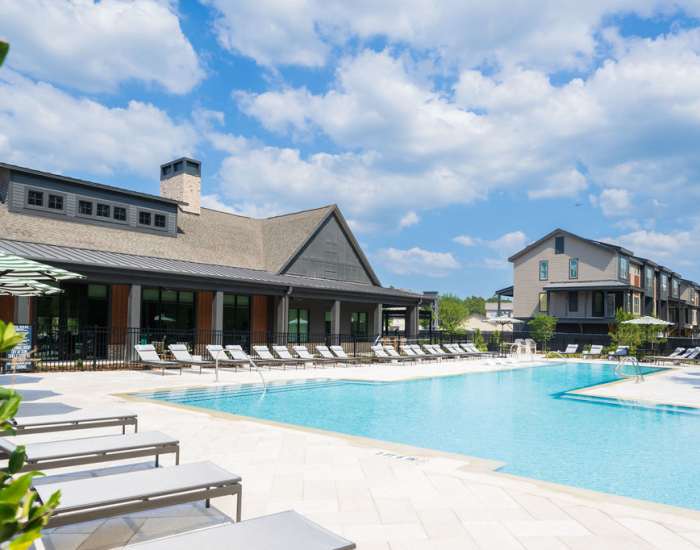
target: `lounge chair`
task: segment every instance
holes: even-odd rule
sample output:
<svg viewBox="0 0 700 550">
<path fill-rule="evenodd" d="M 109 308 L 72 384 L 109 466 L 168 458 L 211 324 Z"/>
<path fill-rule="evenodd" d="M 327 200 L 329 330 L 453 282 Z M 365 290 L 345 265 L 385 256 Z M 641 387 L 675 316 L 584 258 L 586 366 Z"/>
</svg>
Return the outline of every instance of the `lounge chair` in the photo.
<svg viewBox="0 0 700 550">
<path fill-rule="evenodd" d="M 115 435 L 32 443 L 25 444 L 26 460 L 23 471 L 41 470 L 107 462 L 142 457 L 154 456 L 158 467 L 160 455 L 175 453 L 175 463 L 179 464 L 179 444 L 178 440 L 160 432 L 143 432 L 124 435 Z M 0 436 L 0 458 L 7 459 L 17 446 L 13 442 L 6 438 Z"/>
<path fill-rule="evenodd" d="M 580 347 L 576 344 L 569 344 L 564 351 L 558 352 L 562 355 L 574 355 L 578 353 L 578 348 Z"/>
<path fill-rule="evenodd" d="M 646 358 L 654 361 L 655 362 L 663 362 L 667 360 L 672 360 L 686 355 L 692 352 L 693 348 L 688 348 L 688 349 L 681 347 L 677 347 L 672 353 L 666 356 L 647 356 Z"/>
<path fill-rule="evenodd" d="M 700 347 L 690 348 L 683 354 L 674 358 L 666 360 L 672 362 L 673 364 L 680 365 L 684 363 L 691 364 L 696 363 L 700 355 Z"/>
<path fill-rule="evenodd" d="M 400 348 L 404 356 L 410 357 L 414 358 L 412 359 L 417 362 L 422 361 L 423 357 L 419 356 L 415 351 L 411 345 L 404 345 Z"/>
<path fill-rule="evenodd" d="M 158 367 L 162 369 L 162 374 L 165 375 L 165 370 L 171 368 L 179 369 L 181 376 L 182 372 L 182 363 L 175 361 L 162 360 L 157 353 L 154 346 L 150 344 L 143 345 L 135 345 L 134 347 L 139 357 L 139 363 L 153 367 Z"/>
<path fill-rule="evenodd" d="M 623 357 L 625 357 L 629 356 L 629 346 L 618 346 L 615 351 L 610 354 L 609 353 L 608 359 L 613 359 L 615 358 L 619 360 Z"/>
<path fill-rule="evenodd" d="M 335 361 L 337 365 L 348 365 L 352 362 L 342 360 L 330 351 L 329 347 L 325 345 L 316 345 L 315 347 L 321 357 L 325 360 L 331 360 L 331 359 Z"/>
<path fill-rule="evenodd" d="M 416 344 L 407 344 L 406 347 L 410 347 L 418 357 L 424 360 L 429 360 L 436 359 L 434 355 L 426 352 L 422 349 L 420 345 Z"/>
<path fill-rule="evenodd" d="M 356 548 L 355 544 L 327 530 L 294 511 L 286 511 L 243 521 L 235 524 L 224 524 L 166 537 L 156 540 L 137 543 L 125 547 L 137 550 L 190 550 L 194 548 L 225 549 L 276 550 L 352 550 Z"/>
<path fill-rule="evenodd" d="M 370 348 L 373 354 L 373 359 L 378 362 L 383 363 L 390 363 L 395 360 L 387 354 L 384 350 L 382 345 L 372 345 Z"/>
<path fill-rule="evenodd" d="M 286 365 L 290 364 L 290 363 L 278 358 L 275 358 L 270 351 L 267 346 L 260 345 L 253 346 L 253 350 L 259 359 L 256 358 L 255 361 L 269 367 L 275 366 L 280 367 L 286 369 Z"/>
<path fill-rule="evenodd" d="M 309 352 L 308 348 L 304 345 L 296 345 L 292 347 L 294 351 L 300 359 L 303 359 L 313 363 L 314 365 L 319 364 L 337 364 L 338 363 L 337 359 L 331 356 L 329 357 L 321 357 L 315 356 Z"/>
<path fill-rule="evenodd" d="M 423 344 L 422 347 L 425 352 L 429 355 L 441 359 L 446 357 L 445 353 L 436 349 L 430 344 Z"/>
<path fill-rule="evenodd" d="M 473 353 L 463 350 L 459 345 L 455 343 L 445 344 L 442 346 L 445 350 L 459 358 L 467 358 L 474 357 Z"/>
<path fill-rule="evenodd" d="M 240 521 L 241 509 L 241 477 L 210 462 L 199 462 L 168 467 L 134 471 L 118 474 L 67 481 L 35 484 L 34 488 L 41 502 L 45 503 L 56 490 L 61 492 L 60 502 L 46 526 L 52 528 L 87 521 L 204 500 L 208 506 L 210 498 L 234 494 L 237 498 L 236 521 Z"/>
<path fill-rule="evenodd" d="M 223 346 L 215 344 L 211 344 L 206 346 L 207 351 L 213 360 L 213 365 L 214 367 L 218 362 L 219 366 L 227 367 L 225 366 L 241 367 L 246 365 L 250 366 L 250 358 L 238 358 L 229 356 Z"/>
<path fill-rule="evenodd" d="M 278 345 L 273 345 L 272 348 L 275 354 L 282 360 L 297 367 L 302 366 L 305 368 L 308 361 L 293 357 L 286 346 Z"/>
<path fill-rule="evenodd" d="M 138 419 L 137 414 L 130 411 L 106 407 L 102 409 L 84 409 L 63 414 L 32 416 L 22 416 L 22 411 L 20 407 L 19 415 L 11 420 L 14 430 L 14 435 L 25 435 L 63 431 L 121 426 L 123 435 L 126 431 L 126 425 L 133 425 L 135 432 L 138 432 Z"/>
<path fill-rule="evenodd" d="M 601 356 L 602 354 L 603 349 L 603 345 L 591 345 L 591 346 L 590 350 L 586 351 L 584 351 L 582 355 L 585 357 Z"/>
<path fill-rule="evenodd" d="M 476 348 L 475 344 L 471 343 L 460 343 L 461 348 L 475 356 L 480 357 L 494 357 L 498 355 L 496 352 L 482 351 Z"/>
<path fill-rule="evenodd" d="M 216 361 L 204 360 L 200 358 L 196 359 L 190 354 L 186 345 L 184 344 L 171 344 L 167 346 L 177 362 L 187 365 L 193 366 L 198 365 L 200 370 L 201 375 L 203 367 L 212 368 L 216 368 Z"/>
<path fill-rule="evenodd" d="M 406 355 L 402 355 L 396 351 L 392 344 L 383 346 L 384 350 L 392 359 L 403 362 L 415 362 L 416 360 L 415 356 Z"/>
<path fill-rule="evenodd" d="M 243 349 L 241 345 L 226 345 L 225 351 L 236 364 L 244 365 L 247 364 L 251 370 L 253 366 L 257 366 L 254 359 L 251 358 Z"/>
<path fill-rule="evenodd" d="M 354 357 L 348 356 L 343 347 L 339 345 L 331 345 L 330 348 L 331 352 L 338 358 L 348 362 L 356 363 L 360 363 L 367 362 L 367 359 L 362 357 Z"/>
</svg>

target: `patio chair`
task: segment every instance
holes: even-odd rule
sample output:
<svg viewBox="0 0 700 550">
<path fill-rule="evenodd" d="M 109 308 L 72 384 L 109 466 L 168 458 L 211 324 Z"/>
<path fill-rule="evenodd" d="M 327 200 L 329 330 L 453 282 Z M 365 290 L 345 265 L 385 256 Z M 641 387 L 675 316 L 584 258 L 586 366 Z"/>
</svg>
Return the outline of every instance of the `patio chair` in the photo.
<svg viewBox="0 0 700 550">
<path fill-rule="evenodd" d="M 578 344 L 569 344 L 564 351 L 558 352 L 562 355 L 574 355 L 578 353 L 578 348 L 579 348 Z"/>
<path fill-rule="evenodd" d="M 229 355 L 231 359 L 235 361 L 241 365 L 247 364 L 252 371 L 252 366 L 257 366 L 254 359 L 249 356 L 244 350 L 241 345 L 225 345 L 225 352 Z"/>
<path fill-rule="evenodd" d="M 616 359 L 620 360 L 621 358 L 629 356 L 629 346 L 618 346 L 616 350 L 610 354 L 609 353 L 608 359 Z"/>
<path fill-rule="evenodd" d="M 305 369 L 308 362 L 302 359 L 293 357 L 286 346 L 278 345 L 273 345 L 272 348 L 274 352 L 279 358 L 296 367 L 303 366 Z"/>
<path fill-rule="evenodd" d="M 495 352 L 483 351 L 479 350 L 473 343 L 462 343 L 460 347 L 467 352 L 479 357 L 495 357 L 499 355 Z"/>
<path fill-rule="evenodd" d="M 676 347 L 674 351 L 668 355 L 664 356 L 665 355 L 646 356 L 646 359 L 650 359 L 656 363 L 660 363 L 682 357 L 692 352 L 693 348 L 688 348 L 688 349 L 681 347 Z"/>
<path fill-rule="evenodd" d="M 601 356 L 602 354 L 603 349 L 603 345 L 591 345 L 591 349 L 587 351 L 583 351 L 583 356 L 586 357 Z"/>
<path fill-rule="evenodd" d="M 696 347 L 694 348 L 690 348 L 684 353 L 680 355 L 673 358 L 667 358 L 665 362 L 670 362 L 676 365 L 682 365 L 683 363 L 690 364 L 697 362 L 700 355 L 700 347 Z"/>
<path fill-rule="evenodd" d="M 423 349 L 426 353 L 427 354 L 440 359 L 445 358 L 445 353 L 440 351 L 436 349 L 430 344 L 423 344 L 422 347 Z"/>
<path fill-rule="evenodd" d="M 528 349 L 528 353 L 533 354 L 533 355 L 537 353 L 537 344 L 534 339 L 529 338 L 525 338 L 525 345 L 526 345 Z"/>
<path fill-rule="evenodd" d="M 393 345 L 385 345 L 383 347 L 385 352 L 393 359 L 402 362 L 415 362 L 416 360 L 415 356 L 406 355 L 402 355 L 395 349 Z"/>
<path fill-rule="evenodd" d="M 139 345 L 135 345 L 134 347 L 139 357 L 139 363 L 153 367 L 158 367 L 162 369 L 162 375 L 165 375 L 166 369 L 174 368 L 179 370 L 182 376 L 182 363 L 175 361 L 163 360 L 157 353 L 154 346 L 151 344 L 141 344 Z"/>
<path fill-rule="evenodd" d="M 474 357 L 474 353 L 467 352 L 461 348 L 458 344 L 454 343 L 444 344 L 441 346 L 448 352 L 454 355 L 459 358 L 467 358 Z"/>
<path fill-rule="evenodd" d="M 261 345 L 256 345 L 252 347 L 252 348 L 255 353 L 260 360 L 256 359 L 256 362 L 260 362 L 266 366 L 270 367 L 274 366 L 281 367 L 286 370 L 286 365 L 290 363 L 282 359 L 275 358 L 270 351 L 267 346 Z"/>
<path fill-rule="evenodd" d="M 330 357 L 321 357 L 315 356 L 309 352 L 307 346 L 303 345 L 296 345 L 292 348 L 299 358 L 306 360 L 313 363 L 314 365 L 319 364 L 332 364 L 337 365 L 338 362 L 336 358 L 332 357 L 332 353 Z"/>
<path fill-rule="evenodd" d="M 158 467 L 160 455 L 174 453 L 176 465 L 179 463 L 179 444 L 178 440 L 160 432 L 155 431 L 120 435 L 115 435 L 32 443 L 25 444 L 26 460 L 22 471 L 29 471 L 68 467 L 129 459 L 133 458 L 154 456 Z M 0 436 L 0 458 L 7 459 L 17 446 L 7 438 Z"/>
<path fill-rule="evenodd" d="M 423 357 L 419 356 L 415 351 L 411 345 L 402 345 L 400 349 L 403 354 L 407 357 L 411 357 L 414 361 L 419 362 L 423 360 Z"/>
<path fill-rule="evenodd" d="M 18 410 L 20 414 L 11 420 L 14 430 L 14 435 L 25 435 L 84 429 L 102 428 L 116 426 L 122 426 L 122 434 L 126 434 L 126 425 L 134 425 L 134 431 L 138 432 L 138 415 L 130 411 L 106 407 L 102 409 L 83 409 L 63 414 L 30 416 L 22 416 L 22 409 Z"/>
<path fill-rule="evenodd" d="M 316 345 L 315 347 L 321 357 L 325 360 L 332 360 L 336 361 L 336 365 L 343 365 L 348 366 L 352 361 L 346 361 L 342 360 L 330 351 L 329 347 L 325 345 Z"/>
<path fill-rule="evenodd" d="M 360 363 L 367 362 L 367 359 L 362 357 L 354 357 L 348 356 L 343 347 L 339 345 L 334 345 L 330 346 L 331 352 L 337 357 L 345 361 L 350 362 L 354 364 Z"/>
<path fill-rule="evenodd" d="M 171 344 L 167 346 L 177 362 L 178 361 L 183 364 L 193 366 L 198 364 L 201 375 L 203 367 L 215 368 L 216 364 L 215 361 L 205 360 L 200 358 L 196 359 L 191 355 L 186 344 Z"/>
<path fill-rule="evenodd" d="M 355 544 L 327 530 L 294 511 L 286 511 L 246 520 L 235 524 L 229 523 L 178 534 L 155 540 L 137 543 L 125 546 L 136 550 L 191 550 L 191 548 L 277 550 L 352 550 L 356 548 Z"/>
<path fill-rule="evenodd" d="M 223 346 L 216 344 L 211 344 L 206 346 L 207 351 L 212 358 L 213 362 L 212 367 L 216 366 L 217 361 L 220 366 L 227 367 L 225 366 L 242 367 L 247 365 L 250 367 L 250 358 L 233 357 L 229 356 Z"/>
<path fill-rule="evenodd" d="M 423 360 L 439 360 L 433 354 L 427 353 L 422 349 L 420 345 L 416 344 L 407 344 L 406 347 L 412 349 L 417 356 Z"/>
<path fill-rule="evenodd" d="M 98 477 L 35 484 L 34 489 L 42 503 L 46 503 L 51 495 L 57 491 L 61 492 L 60 502 L 50 518 L 47 527 L 52 528 L 87 521 L 204 500 L 208 508 L 211 498 L 229 495 L 237 496 L 236 522 L 241 520 L 241 477 L 210 462 L 198 462 L 174 466 L 135 471 Z"/>
</svg>

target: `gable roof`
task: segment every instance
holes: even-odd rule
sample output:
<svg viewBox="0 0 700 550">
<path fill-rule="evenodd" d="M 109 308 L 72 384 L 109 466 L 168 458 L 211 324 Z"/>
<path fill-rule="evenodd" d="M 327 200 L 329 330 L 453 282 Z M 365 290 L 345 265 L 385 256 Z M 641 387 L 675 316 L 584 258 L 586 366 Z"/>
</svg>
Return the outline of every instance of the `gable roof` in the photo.
<svg viewBox="0 0 700 550">
<path fill-rule="evenodd" d="M 528 245 L 508 258 L 508 262 L 512 262 L 554 236 L 563 235 L 572 237 L 588 243 L 595 246 L 633 256 L 633 252 L 626 249 L 620 246 L 583 237 L 560 228 L 557 228 L 536 241 Z"/>
</svg>

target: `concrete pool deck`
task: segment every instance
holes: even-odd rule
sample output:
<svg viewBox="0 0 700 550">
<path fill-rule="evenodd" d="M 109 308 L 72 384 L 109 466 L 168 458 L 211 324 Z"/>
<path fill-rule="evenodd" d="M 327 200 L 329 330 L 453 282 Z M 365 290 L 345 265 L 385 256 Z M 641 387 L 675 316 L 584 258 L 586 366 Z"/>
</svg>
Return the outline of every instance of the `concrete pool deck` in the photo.
<svg viewBox="0 0 700 550">
<path fill-rule="evenodd" d="M 359 549 L 528 549 L 673 549 L 700 548 L 700 512 L 602 494 L 494 472 L 487 461 L 348 436 L 126 398 L 118 394 L 167 388 L 215 385 L 213 373 L 158 374 L 140 371 L 116 371 L 16 375 L 16 388 L 24 394 L 26 410 L 32 414 L 49 414 L 84 407 L 116 405 L 138 412 L 140 431 L 158 430 L 180 438 L 183 463 L 208 459 L 243 476 L 243 519 L 293 508 L 324 526 L 356 542 Z M 43 541 L 47 549 L 104 549 L 226 521 L 235 509 L 233 498 L 220 498 L 207 510 L 201 505 L 185 505 L 49 530 Z M 395 380 L 533 365 L 499 364 L 471 360 L 424 365 L 390 365 L 263 372 L 267 381 L 309 378 L 340 378 L 364 380 Z M 677 387 L 681 401 L 700 403 L 700 369 L 674 370 L 650 376 L 643 385 L 628 381 L 586 391 L 603 391 L 609 397 L 641 394 L 649 401 L 666 403 Z M 32 441 L 117 433 L 113 429 L 34 435 L 16 439 Z M 70 477 L 103 474 L 109 471 L 152 467 L 138 459 L 125 464 L 63 475 Z M 246 371 L 220 374 L 220 384 L 259 383 L 258 373 Z M 697 387 L 673 378 L 692 381 L 695 372 Z M 0 383 L 9 385 L 13 377 L 4 375 Z"/>
</svg>

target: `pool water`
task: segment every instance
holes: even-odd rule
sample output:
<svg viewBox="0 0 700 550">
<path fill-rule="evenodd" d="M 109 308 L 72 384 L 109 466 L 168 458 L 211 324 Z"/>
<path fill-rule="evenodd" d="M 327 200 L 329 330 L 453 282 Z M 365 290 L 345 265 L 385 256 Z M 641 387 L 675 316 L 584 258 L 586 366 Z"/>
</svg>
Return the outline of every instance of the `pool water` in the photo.
<svg viewBox="0 0 700 550">
<path fill-rule="evenodd" d="M 500 471 L 609 493 L 700 509 L 700 412 L 695 409 L 645 406 L 608 399 L 582 398 L 566 393 L 571 390 L 617 379 L 613 365 L 562 363 L 547 366 L 387 383 L 317 380 L 270 385 L 265 393 L 260 385 L 244 385 L 157 392 L 140 396 L 208 409 L 495 460 L 505 464 Z"/>
</svg>

